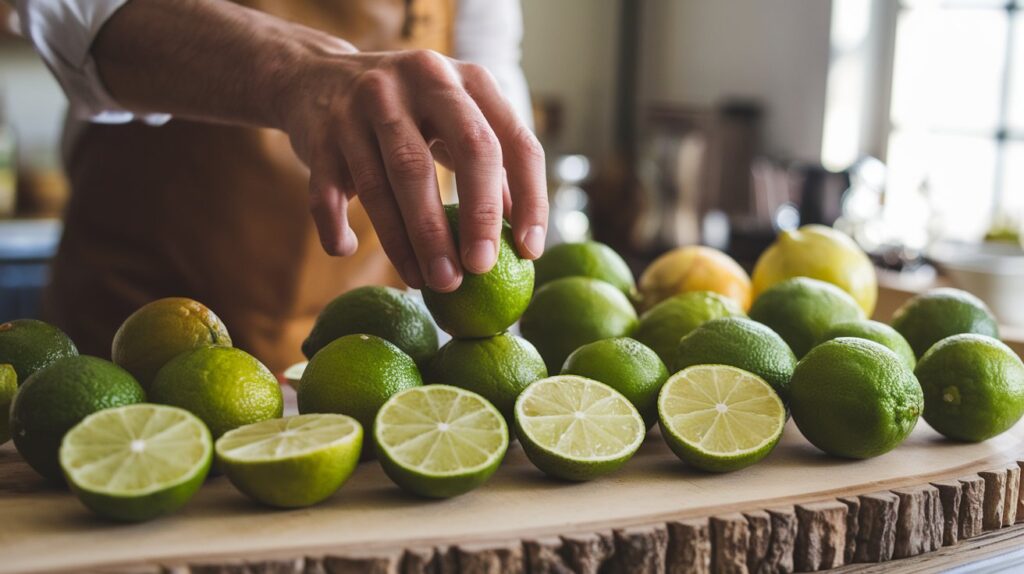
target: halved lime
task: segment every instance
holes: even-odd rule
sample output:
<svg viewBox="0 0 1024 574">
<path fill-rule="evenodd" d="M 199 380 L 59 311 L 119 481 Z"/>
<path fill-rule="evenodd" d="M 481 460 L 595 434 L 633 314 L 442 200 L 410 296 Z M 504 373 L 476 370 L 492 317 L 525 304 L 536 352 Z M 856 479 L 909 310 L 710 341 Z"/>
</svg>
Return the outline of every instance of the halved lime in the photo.
<svg viewBox="0 0 1024 574">
<path fill-rule="evenodd" d="M 671 449 L 683 461 L 699 469 L 714 472 L 732 471 L 754 464 L 769 454 L 780 439 L 786 420 L 785 407 L 777 394 L 765 380 L 749 372 L 734 367 L 722 365 L 697 365 L 685 369 L 671 376 L 661 390 L 658 401 L 659 421 L 663 436 Z"/>
<path fill-rule="evenodd" d="M 517 435 L 529 459 L 542 471 L 552 476 L 568 480 L 584 481 L 615 471 L 626 463 L 640 446 L 646 433 L 646 425 L 633 404 L 620 393 L 606 384 L 583 377 L 571 375 L 559 375 L 539 380 L 527 387 L 518 397 L 515 407 L 515 419 Z"/>
<path fill-rule="evenodd" d="M 292 388 L 297 390 L 300 380 L 308 365 L 308 361 L 302 361 L 304 362 L 297 363 L 290 366 L 284 371 L 284 378 Z"/>
<path fill-rule="evenodd" d="M 287 508 L 308 506 L 324 500 L 336 491 L 351 475 L 359 460 L 363 436 L 362 427 L 353 417 L 337 414 L 305 414 L 253 423 L 228 432 L 216 441 L 215 448 L 219 468 L 240 491 L 258 501 L 268 505 Z"/>
<path fill-rule="evenodd" d="M 446 498 L 466 493 L 487 481 L 501 463 L 509 443 L 508 429 L 505 420 L 496 408 L 479 394 L 448 385 L 430 385 L 408 389 L 393 396 L 383 405 L 376 416 L 374 434 L 378 458 L 385 472 L 398 486 L 417 495 L 434 498 Z"/>
<path fill-rule="evenodd" d="M 97 412 L 87 417 L 65 435 L 59 451 L 60 464 L 71 487 L 83 504 L 101 516 L 121 521 L 143 521 L 177 510 L 185 504 L 201 486 L 210 468 L 213 450 L 213 444 L 209 430 L 201 420 L 187 411 L 176 407 L 148 404 L 136 404 Z"/>
</svg>

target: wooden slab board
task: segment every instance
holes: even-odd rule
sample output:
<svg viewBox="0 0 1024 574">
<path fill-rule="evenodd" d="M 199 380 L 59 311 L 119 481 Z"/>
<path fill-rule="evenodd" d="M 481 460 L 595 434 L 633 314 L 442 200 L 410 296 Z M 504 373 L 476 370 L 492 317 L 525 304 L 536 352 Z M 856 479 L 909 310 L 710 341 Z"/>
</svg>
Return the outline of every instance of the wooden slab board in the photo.
<svg viewBox="0 0 1024 574">
<path fill-rule="evenodd" d="M 982 445 L 946 442 L 923 422 L 898 450 L 869 461 L 845 461 L 822 454 L 805 441 L 791 422 L 778 448 L 760 464 L 733 474 L 712 475 L 691 471 L 675 458 L 654 430 L 633 460 L 620 472 L 589 483 L 575 484 L 548 479 L 529 463 L 518 444 L 513 444 L 501 470 L 481 489 L 452 500 L 430 501 L 406 496 L 388 480 L 374 461 L 363 463 L 349 482 L 327 502 L 304 510 L 280 511 L 259 506 L 238 493 L 224 477 L 212 478 L 181 513 L 145 524 L 119 525 L 95 518 L 66 491 L 43 482 L 21 460 L 10 444 L 0 448 L 0 572 L 123 570 L 159 571 L 156 565 L 183 566 L 179 571 L 257 571 L 220 566 L 273 559 L 274 571 L 303 572 L 305 557 L 323 559 L 314 571 L 342 572 L 381 568 L 383 572 L 402 571 L 521 572 L 531 560 L 560 564 L 559 568 L 533 567 L 533 571 L 586 571 L 566 564 L 617 563 L 632 555 L 660 571 L 703 571 L 736 563 L 772 563 L 778 571 L 822 569 L 856 559 L 879 561 L 935 549 L 956 535 L 965 538 L 976 534 L 975 522 L 984 530 L 1000 527 L 1011 506 L 1016 517 L 1019 489 L 1007 487 L 1008 480 L 1020 480 L 1018 461 L 1024 461 L 1024 423 Z M 943 507 L 957 507 L 958 515 L 946 520 Z M 221 565 L 211 569 L 185 569 L 186 564 Z M 999 492 L 982 490 L 986 484 L 999 484 Z M 958 483 L 965 495 L 951 499 Z M 679 565 L 683 555 L 698 562 Z M 436 568 L 441 563 L 462 566 Z"/>
</svg>

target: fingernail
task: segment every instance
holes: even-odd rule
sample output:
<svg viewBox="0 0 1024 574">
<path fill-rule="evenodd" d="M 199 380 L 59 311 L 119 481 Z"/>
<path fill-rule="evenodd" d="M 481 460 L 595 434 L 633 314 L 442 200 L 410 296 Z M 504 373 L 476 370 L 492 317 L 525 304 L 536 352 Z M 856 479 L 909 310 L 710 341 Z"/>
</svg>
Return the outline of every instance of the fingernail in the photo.
<svg viewBox="0 0 1024 574">
<path fill-rule="evenodd" d="M 545 241 L 545 233 L 543 228 L 539 225 L 534 225 L 529 228 L 523 238 L 523 245 L 529 256 L 533 258 L 539 258 L 544 251 Z"/>
<path fill-rule="evenodd" d="M 489 240 L 477 240 L 466 251 L 464 255 L 464 262 L 468 268 L 470 268 L 476 272 L 481 273 L 488 271 L 493 267 L 496 257 L 496 251 L 494 242 Z"/>
<path fill-rule="evenodd" d="M 434 259 L 430 262 L 429 271 L 429 281 L 431 286 L 436 289 L 445 289 L 453 285 L 458 279 L 456 269 L 451 259 L 446 256 L 442 256 Z"/>
<path fill-rule="evenodd" d="M 403 266 L 403 277 L 409 287 L 417 289 L 423 287 L 422 279 L 418 263 L 414 260 L 409 260 Z"/>
</svg>

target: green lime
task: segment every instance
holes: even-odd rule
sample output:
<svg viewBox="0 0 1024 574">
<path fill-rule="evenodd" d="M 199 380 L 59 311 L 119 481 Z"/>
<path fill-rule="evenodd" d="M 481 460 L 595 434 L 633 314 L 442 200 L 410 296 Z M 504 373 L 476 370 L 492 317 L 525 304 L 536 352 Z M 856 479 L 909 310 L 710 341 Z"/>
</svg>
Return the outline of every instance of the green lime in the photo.
<svg viewBox="0 0 1024 574">
<path fill-rule="evenodd" d="M 575 375 L 599 381 L 613 388 L 627 398 L 636 408 L 643 418 L 648 430 L 657 422 L 657 396 L 669 373 L 657 354 L 645 345 L 631 338 L 622 337 L 601 340 L 578 347 L 566 360 L 561 371 L 562 375 Z"/>
<path fill-rule="evenodd" d="M 32 319 L 21 319 L 0 324 L 0 362 L 12 365 L 16 371 L 18 384 L 23 384 L 35 372 L 59 359 L 78 355 L 77 349 L 69 337 L 60 329 L 44 322 Z"/>
<path fill-rule="evenodd" d="M 749 313 L 750 318 L 762 323 L 776 331 L 787 343 L 798 358 L 802 358 L 824 335 L 827 330 L 836 323 L 864 319 L 864 312 L 855 300 L 846 292 L 830 283 L 804 277 L 798 277 L 777 283 L 762 293 L 754 302 Z"/>
<path fill-rule="evenodd" d="M 788 388 L 797 360 L 790 348 L 779 335 L 763 324 L 741 317 L 728 317 L 710 321 L 693 330 L 679 341 L 672 364 L 672 370 L 677 371 L 696 365 L 709 364 L 729 365 L 752 373 L 765 380 L 779 395 L 784 402 L 788 402 Z"/>
<path fill-rule="evenodd" d="M 538 289 L 520 321 L 520 331 L 525 338 L 534 344 L 544 359 L 549 373 L 558 372 L 571 352 L 582 345 L 606 338 L 630 336 L 637 325 L 637 314 L 626 296 L 613 286 L 603 281 L 582 277 L 570 277 L 555 280 Z"/>
<path fill-rule="evenodd" d="M 745 315 L 739 305 L 734 299 L 709 291 L 694 291 L 676 295 L 662 301 L 641 316 L 633 337 L 653 349 L 667 366 L 672 363 L 678 343 L 681 338 L 708 321 L 719 318 Z"/>
<path fill-rule="evenodd" d="M 11 438 L 9 421 L 10 413 L 10 407 L 17 389 L 17 375 L 12 365 L 6 364 L 0 364 L 0 445 L 4 444 Z"/>
<path fill-rule="evenodd" d="M 132 373 L 144 388 L 148 390 L 160 369 L 172 359 L 186 351 L 207 346 L 231 346 L 232 342 L 224 324 L 210 309 L 198 302 L 188 298 L 172 297 L 150 302 L 131 314 L 118 329 L 113 339 L 111 355 L 113 362 Z"/>
<path fill-rule="evenodd" d="M 101 516 L 115 520 L 135 522 L 147 520 L 175 511 L 185 505 L 203 484 L 211 465 L 213 445 L 209 430 L 198 418 L 183 409 L 151 404 L 138 404 L 104 410 L 90 415 L 67 433 L 60 447 L 60 464 L 73 491 L 84 505 Z"/>
<path fill-rule="evenodd" d="M 826 341 L 841 337 L 854 337 L 873 341 L 883 345 L 895 352 L 910 369 L 914 369 L 916 362 L 915 354 L 909 343 L 893 328 L 883 323 L 866 319 L 861 320 L 848 321 L 832 325 L 826 332 L 819 344 Z"/>
<path fill-rule="evenodd" d="M 670 448 L 681 460 L 698 469 L 711 472 L 725 472 L 737 470 L 754 464 L 768 455 L 778 443 L 787 419 L 786 409 L 778 395 L 766 381 L 752 373 L 727 365 L 695 365 L 671 375 L 658 396 L 658 412 L 662 434 Z"/>
<path fill-rule="evenodd" d="M 320 313 L 309 336 L 302 344 L 302 351 L 308 359 L 333 340 L 349 334 L 368 334 L 380 337 L 394 344 L 421 366 L 433 356 L 438 347 L 437 331 L 425 308 L 416 299 L 397 289 L 380 286 L 366 286 L 349 291 L 330 302 Z"/>
<path fill-rule="evenodd" d="M 532 261 L 519 257 L 514 246 L 511 229 L 507 223 L 503 223 L 496 264 L 489 272 L 479 275 L 466 272 L 459 288 L 449 293 L 441 293 L 426 289 L 422 292 L 426 306 L 439 326 L 455 338 L 475 338 L 492 336 L 503 332 L 517 320 L 529 304 L 534 282 L 534 266 Z M 457 245 L 458 243 L 458 205 L 446 205 L 445 210 Z"/>
<path fill-rule="evenodd" d="M 542 379 L 532 384 L 520 394 L 515 406 L 515 420 L 517 435 L 527 456 L 536 467 L 548 475 L 566 480 L 585 481 L 613 472 L 623 466 L 639 448 L 646 434 L 646 425 L 633 404 L 620 393 L 604 383 L 573 375 L 559 375 Z"/>
<path fill-rule="evenodd" d="M 534 346 L 524 339 L 506 332 L 491 338 L 479 339 L 453 339 L 441 348 L 432 364 L 430 382 L 447 384 L 478 393 L 494 405 L 505 417 L 507 424 L 512 425 L 514 404 L 520 392 L 531 383 L 548 375 L 543 359 Z"/>
<path fill-rule="evenodd" d="M 891 322 L 893 327 L 904 336 L 920 359 L 930 347 L 939 341 L 953 335 L 967 333 L 972 333 L 999 338 L 999 333 L 997 321 L 984 302 L 968 292 L 951 288 L 940 288 L 915 296 L 902 305 L 894 314 Z"/>
<path fill-rule="evenodd" d="M 847 458 L 862 459 L 878 456 L 896 448 L 914 429 L 924 406 L 922 391 L 913 373 L 894 352 L 880 344 L 860 338 L 839 338 L 824 343 L 811 350 L 795 369 L 790 386 L 790 407 L 793 419 L 806 439 L 826 453 Z"/>
<path fill-rule="evenodd" d="M 420 373 L 412 359 L 393 344 L 373 335 L 358 334 L 345 336 L 330 343 L 315 355 L 304 371 L 297 390 L 297 400 L 299 413 L 335 413 L 349 415 L 356 419 L 364 429 L 372 429 L 377 412 L 391 396 L 403 390 L 421 386 L 423 382 Z M 365 444 L 362 451 L 364 459 L 372 455 L 371 444 Z"/>
<path fill-rule="evenodd" d="M 924 393 L 924 419 L 937 431 L 949 438 L 965 441 L 979 442 L 1000 434 L 1013 427 L 1024 415 L 1024 365 L 1016 354 L 1002 342 L 986 336 L 974 334 L 960 334 L 943 339 L 931 347 L 918 363 L 916 374 Z"/>
<path fill-rule="evenodd" d="M 215 449 L 218 466 L 237 489 L 257 501 L 274 507 L 293 508 L 309 506 L 322 501 L 337 491 L 350 476 L 358 464 L 363 438 L 363 428 L 354 418 L 337 414 L 305 414 L 263 421 L 243 426 L 227 432 L 215 442 Z"/>
<path fill-rule="evenodd" d="M 218 438 L 228 431 L 245 425 L 282 416 L 283 398 L 277 379 L 262 363 L 244 351 L 231 347 L 202 347 L 182 354 L 168 362 L 158 373 L 149 390 L 149 397 L 152 402 L 184 408 L 199 417 L 209 428 L 214 438 Z"/>
<path fill-rule="evenodd" d="M 582 276 L 602 280 L 616 287 L 628 297 L 634 297 L 636 290 L 635 280 L 629 267 L 619 254 L 605 244 L 592 241 L 575 243 L 561 243 L 547 250 L 535 263 L 536 274 L 535 289 L 549 282 L 563 277 Z"/>
<path fill-rule="evenodd" d="M 374 430 L 374 438 L 379 460 L 385 473 L 401 488 L 417 495 L 432 498 L 448 498 L 471 491 L 486 482 L 500 465 L 509 444 L 508 428 L 501 413 L 482 396 L 466 390 L 446 385 L 430 385 L 406 389 L 389 398 L 377 414 Z"/>
<path fill-rule="evenodd" d="M 10 430 L 17 450 L 30 466 L 43 476 L 52 480 L 61 480 L 62 474 L 58 458 L 58 450 L 65 433 L 89 415 L 103 409 L 144 402 L 146 398 L 143 389 L 129 373 L 108 361 L 89 356 L 74 356 L 61 359 L 38 371 L 21 385 L 11 406 L 10 417 Z"/>
</svg>

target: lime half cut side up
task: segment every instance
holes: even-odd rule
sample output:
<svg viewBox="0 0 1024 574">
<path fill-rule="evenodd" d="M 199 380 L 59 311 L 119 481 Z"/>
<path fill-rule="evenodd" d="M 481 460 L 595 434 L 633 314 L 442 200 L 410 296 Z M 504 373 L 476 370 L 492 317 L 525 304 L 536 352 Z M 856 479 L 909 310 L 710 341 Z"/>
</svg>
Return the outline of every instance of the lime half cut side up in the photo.
<svg viewBox="0 0 1024 574">
<path fill-rule="evenodd" d="M 785 406 L 767 381 L 751 373 L 734 367 L 722 365 L 696 365 L 683 370 L 671 376 L 661 390 L 658 402 L 659 420 L 664 438 L 675 454 L 685 462 L 699 469 L 712 472 L 726 472 L 740 469 L 755 463 L 769 454 L 780 439 L 786 420 Z"/>
<path fill-rule="evenodd" d="M 509 444 L 508 427 L 501 413 L 479 394 L 448 385 L 428 385 L 408 389 L 393 396 L 382 406 L 376 417 L 374 435 L 378 457 L 385 472 L 398 486 L 417 495 L 433 498 L 447 498 L 465 493 L 483 484 L 500 465 Z"/>
<path fill-rule="evenodd" d="M 515 408 L 515 419 L 518 436 L 529 459 L 542 471 L 549 475 L 566 480 L 585 481 L 615 471 L 626 463 L 640 446 L 645 436 L 647 427 L 633 404 L 615 389 L 601 382 L 575 375 L 560 375 L 539 380 L 530 385 L 518 397 Z"/>
<path fill-rule="evenodd" d="M 86 506 L 101 516 L 122 521 L 142 521 L 175 511 L 186 503 L 201 486 L 210 468 L 213 450 L 213 444 L 209 430 L 198 417 L 180 408 L 149 404 L 136 404 L 97 412 L 87 417 L 65 435 L 60 450 L 60 464 L 73 491 Z"/>
<path fill-rule="evenodd" d="M 309 506 L 328 498 L 351 476 L 359 460 L 363 437 L 362 427 L 353 417 L 337 414 L 305 414 L 253 423 L 228 432 L 216 441 L 215 448 L 219 467 L 241 492 L 262 503 L 272 506 L 288 508 Z"/>
</svg>

